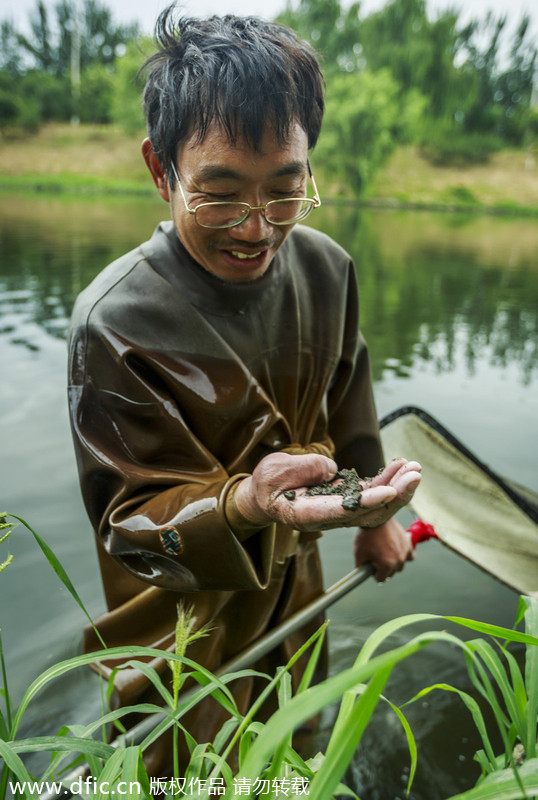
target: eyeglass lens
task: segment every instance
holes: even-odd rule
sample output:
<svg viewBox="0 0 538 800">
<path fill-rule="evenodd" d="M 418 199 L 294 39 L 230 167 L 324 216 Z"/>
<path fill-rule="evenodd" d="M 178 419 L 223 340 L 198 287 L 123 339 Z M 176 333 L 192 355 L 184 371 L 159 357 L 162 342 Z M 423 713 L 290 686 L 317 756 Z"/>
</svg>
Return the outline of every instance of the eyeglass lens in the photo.
<svg viewBox="0 0 538 800">
<path fill-rule="evenodd" d="M 201 205 L 196 208 L 196 219 L 199 224 L 210 227 L 228 227 L 241 222 L 248 216 L 249 207 L 241 203 L 210 203 Z M 278 224 L 286 224 L 306 217 L 315 204 L 309 199 L 298 199 L 292 198 L 288 200 L 271 201 L 265 209 L 265 217 L 269 223 Z"/>
</svg>

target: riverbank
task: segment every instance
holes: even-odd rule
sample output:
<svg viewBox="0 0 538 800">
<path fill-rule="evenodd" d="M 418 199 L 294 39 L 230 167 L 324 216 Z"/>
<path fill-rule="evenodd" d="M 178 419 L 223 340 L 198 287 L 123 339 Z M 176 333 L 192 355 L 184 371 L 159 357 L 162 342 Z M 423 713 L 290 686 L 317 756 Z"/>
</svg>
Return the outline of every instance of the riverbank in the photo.
<svg viewBox="0 0 538 800">
<path fill-rule="evenodd" d="M 400 206 L 410 208 L 484 210 L 496 213 L 538 214 L 538 153 L 520 150 L 505 150 L 494 154 L 488 163 L 467 165 L 463 167 L 436 167 L 421 157 L 417 149 L 412 147 L 402 147 L 397 150 L 379 173 L 369 194 L 369 198 L 373 205 Z"/>
<path fill-rule="evenodd" d="M 114 127 L 89 125 L 74 127 L 67 124 L 52 124 L 43 127 L 36 135 L 0 140 L 0 190 L 88 194 L 123 194 L 152 195 L 154 188 L 140 153 L 140 143 L 145 133 L 129 136 Z M 538 157 L 536 153 L 508 150 L 495 154 L 489 163 L 459 167 L 436 167 L 421 157 L 416 147 L 400 147 L 380 171 L 362 203 L 371 206 L 393 208 L 411 208 L 455 211 L 459 210 L 520 215 L 538 215 Z M 312 160 L 322 195 L 328 199 L 334 194 L 330 189 L 330 173 L 323 174 L 323 165 L 316 164 L 315 153 Z"/>
</svg>

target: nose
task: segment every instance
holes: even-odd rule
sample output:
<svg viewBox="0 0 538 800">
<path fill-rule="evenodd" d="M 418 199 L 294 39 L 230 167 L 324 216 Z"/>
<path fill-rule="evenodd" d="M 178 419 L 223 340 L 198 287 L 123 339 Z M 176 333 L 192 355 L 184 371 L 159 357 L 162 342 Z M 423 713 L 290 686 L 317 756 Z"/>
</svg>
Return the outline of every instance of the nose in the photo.
<svg viewBox="0 0 538 800">
<path fill-rule="evenodd" d="M 261 210 L 251 210 L 247 218 L 240 224 L 228 229 L 228 231 L 232 238 L 238 239 L 255 243 L 270 237 L 274 229 L 272 225 L 267 222 Z"/>
</svg>

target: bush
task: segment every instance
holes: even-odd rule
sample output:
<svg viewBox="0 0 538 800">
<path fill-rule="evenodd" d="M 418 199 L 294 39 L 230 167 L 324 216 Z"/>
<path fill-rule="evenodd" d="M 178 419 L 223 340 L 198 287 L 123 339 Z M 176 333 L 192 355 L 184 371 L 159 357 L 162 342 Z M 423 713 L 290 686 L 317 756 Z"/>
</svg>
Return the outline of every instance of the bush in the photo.
<svg viewBox="0 0 538 800">
<path fill-rule="evenodd" d="M 51 753 L 51 760 L 40 781 L 63 777 L 69 787 L 64 771 L 87 762 L 90 783 L 98 787 L 101 781 L 105 798 L 130 783 L 140 787 L 136 796 L 151 800 L 156 783 L 147 777 L 141 752 L 171 726 L 176 740 L 185 735 L 192 757 L 184 775 L 180 777 L 176 760 L 169 795 L 185 794 L 175 786 L 199 787 L 196 796 L 203 800 L 226 791 L 226 797 L 231 798 L 233 789 L 250 798 L 266 794 L 265 786 L 281 788 L 276 797 L 290 797 L 292 783 L 307 790 L 292 793 L 309 795 L 310 800 L 328 800 L 344 794 L 357 797 L 340 783 L 378 702 L 386 702 L 402 725 L 410 751 L 409 794 L 417 763 L 417 745 L 403 711 L 381 695 L 393 668 L 436 640 L 460 649 L 466 659 L 469 677 L 478 700 L 466 691 L 441 682 L 426 687 L 403 705 L 407 706 L 438 690 L 456 694 L 468 709 L 484 746 L 474 755 L 482 771 L 476 786 L 448 800 L 510 800 L 538 792 L 538 688 L 538 599 L 521 597 L 515 626 L 525 620 L 526 633 L 468 619 L 417 613 L 386 622 L 368 637 L 352 666 L 315 686 L 310 686 L 326 625 L 321 628 L 273 678 L 233 664 L 237 672 L 228 672 L 219 678 L 185 656 L 188 643 L 205 632 L 194 632 L 194 621 L 189 615 L 179 614 L 175 652 L 130 646 L 78 656 L 50 667 L 31 683 L 17 708 L 11 703 L 0 637 L 0 674 L 2 678 L 0 717 L 0 756 L 6 764 L 0 779 L 0 798 L 5 798 L 10 779 L 25 785 L 23 797 L 33 800 L 38 794 L 30 787 L 35 778 L 28 771 L 20 755 L 35 752 Z M 106 743 L 105 724 L 119 720 L 134 708 L 121 708 L 106 713 L 92 724 L 64 726 L 58 736 L 19 738 L 18 729 L 29 704 L 48 682 L 90 662 L 131 659 L 123 666 L 133 666 L 143 671 L 164 699 L 164 707 L 144 703 L 136 709 L 147 715 L 159 712 L 159 718 L 149 717 L 151 731 L 144 729 L 144 743 L 131 747 L 119 738 L 115 747 Z M 302 723 L 337 700 L 340 708 L 325 752 L 305 762 L 291 744 L 292 734 Z M 182 716 L 210 693 L 230 714 L 214 742 L 197 743 L 182 726 Z M 7 517 L 20 521 L 33 535 L 47 559 L 84 613 L 90 618 L 61 564 L 43 539 L 19 517 L 0 513 L 0 544 L 10 536 L 14 525 Z M 483 635 L 466 642 L 444 629 L 422 632 L 396 647 L 386 650 L 387 643 L 405 627 L 419 623 L 449 621 Z M 264 677 L 268 683 L 245 716 L 239 712 L 227 685 L 238 677 Z M 296 694 L 292 696 L 289 670 L 298 657 L 311 648 L 310 659 Z M 269 693 L 277 690 L 279 708 L 264 725 L 254 717 Z M 150 665 L 153 658 L 165 659 L 172 673 L 172 692 L 162 681 L 161 674 Z M 523 670 L 507 646 L 510 641 L 527 645 Z M 489 735 L 495 728 L 501 736 L 503 751 L 496 753 Z M 238 754 L 238 771 L 235 775 L 227 760 L 235 747 Z M 492 713 L 492 725 L 486 725 L 483 707 Z M 194 689 L 182 690 L 188 677 L 194 680 Z M 0 566 L 0 573 L 11 565 L 11 555 Z M 102 727 L 104 739 L 94 738 Z M 157 794 L 163 794 L 167 787 L 159 785 Z M 217 785 L 224 791 L 212 792 Z"/>
<path fill-rule="evenodd" d="M 475 133 L 466 133 L 452 127 L 439 126 L 431 129 L 422 138 L 419 149 L 422 155 L 435 166 L 465 166 L 471 164 L 480 164 L 487 163 L 493 154 L 503 148 L 503 142 L 497 137 L 491 134 Z"/>
<path fill-rule="evenodd" d="M 85 69 L 81 76 L 80 93 L 78 114 L 82 123 L 109 123 L 111 120 L 114 89 L 112 76 L 108 68 L 101 64 L 95 64 Z"/>
<path fill-rule="evenodd" d="M 117 60 L 115 65 L 113 105 L 112 110 L 112 120 L 128 134 L 134 134 L 144 128 L 145 124 L 142 102 L 142 89 L 143 81 L 138 79 L 138 73 L 147 56 L 154 48 L 152 40 L 129 43 L 126 53 Z"/>
<path fill-rule="evenodd" d="M 9 131 L 20 130 L 35 132 L 38 128 L 41 116 L 39 105 L 35 99 L 22 97 L 19 89 L 20 85 L 18 79 L 4 70 L 0 70 L 0 131 L 5 134 Z"/>
<path fill-rule="evenodd" d="M 52 120 L 67 121 L 71 118 L 73 111 L 73 106 L 71 86 L 69 80 L 65 77 L 58 77 L 36 69 L 28 72 L 17 81 L 16 88 L 18 94 L 25 103 L 32 103 L 37 110 L 40 122 Z"/>
<path fill-rule="evenodd" d="M 328 86 L 327 107 L 323 130 L 316 152 L 317 163 L 330 165 L 331 175 L 358 193 L 364 192 L 376 172 L 392 152 L 397 143 L 410 140 L 420 124 L 425 104 L 424 98 L 415 90 L 402 95 L 399 86 L 387 68 L 374 73 L 366 69 L 361 72 L 334 74 Z"/>
<path fill-rule="evenodd" d="M 11 131 L 22 131 L 34 133 L 38 130 L 40 122 L 40 110 L 38 105 L 35 101 L 31 100 L 26 101 L 3 89 L 0 89 L 0 130 L 4 135 Z"/>
<path fill-rule="evenodd" d="M 20 113 L 20 109 L 15 97 L 10 93 L 0 88 L 0 128 L 3 132 L 8 127 L 13 126 L 17 121 Z"/>
</svg>

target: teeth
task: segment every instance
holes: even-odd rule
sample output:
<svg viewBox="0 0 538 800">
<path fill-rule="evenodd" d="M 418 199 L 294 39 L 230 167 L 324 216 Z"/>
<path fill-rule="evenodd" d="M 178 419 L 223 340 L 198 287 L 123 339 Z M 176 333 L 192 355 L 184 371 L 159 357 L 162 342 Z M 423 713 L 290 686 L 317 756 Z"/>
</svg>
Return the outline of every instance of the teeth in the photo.
<svg viewBox="0 0 538 800">
<path fill-rule="evenodd" d="M 236 251 L 231 251 L 232 255 L 237 258 L 242 259 L 252 259 L 258 257 L 261 253 L 261 251 L 253 254 L 247 254 L 242 252 Z"/>
</svg>

